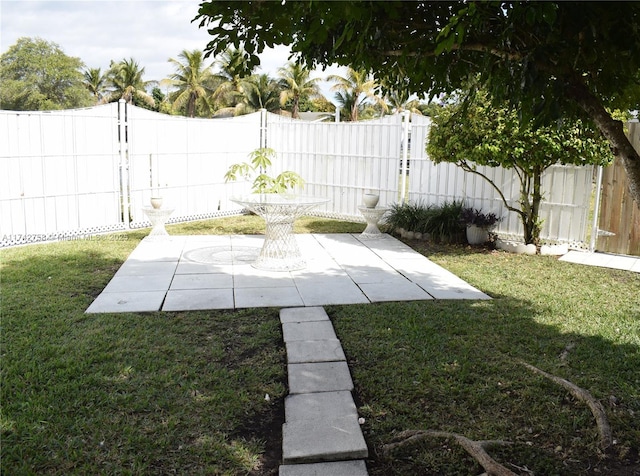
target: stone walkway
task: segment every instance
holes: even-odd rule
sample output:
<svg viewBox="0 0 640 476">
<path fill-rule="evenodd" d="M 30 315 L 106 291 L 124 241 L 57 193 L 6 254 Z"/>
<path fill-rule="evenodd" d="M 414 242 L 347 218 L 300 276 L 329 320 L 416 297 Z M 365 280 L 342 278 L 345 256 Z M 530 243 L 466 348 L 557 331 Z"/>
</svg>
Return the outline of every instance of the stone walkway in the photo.
<svg viewBox="0 0 640 476">
<path fill-rule="evenodd" d="M 357 409 L 352 396 L 353 383 L 340 342 L 337 338 L 332 324 L 323 308 L 319 307 L 281 309 L 280 318 L 287 355 L 288 369 L 289 393 L 285 400 L 285 422 L 283 426 L 283 462 L 279 470 L 279 476 L 364 476 L 368 474 L 364 460 L 368 455 L 368 450 L 358 419 Z"/>
<path fill-rule="evenodd" d="M 389 235 L 374 239 L 366 239 L 357 234 L 298 234 L 297 239 L 303 256 L 307 262 L 307 268 L 299 271 L 270 272 L 258 270 L 250 266 L 258 254 L 263 241 L 263 235 L 224 235 L 172 236 L 158 240 L 147 238 L 142 240 L 86 312 L 93 313 L 203 310 L 263 307 L 296 307 L 439 299 L 490 299 L 485 294 Z"/>
<path fill-rule="evenodd" d="M 640 273 L 640 258 L 633 256 L 618 255 L 606 253 L 596 252 L 592 253 L 588 252 L 572 250 L 560 258 L 560 261 L 564 261 L 579 264 L 617 269 Z"/>
</svg>

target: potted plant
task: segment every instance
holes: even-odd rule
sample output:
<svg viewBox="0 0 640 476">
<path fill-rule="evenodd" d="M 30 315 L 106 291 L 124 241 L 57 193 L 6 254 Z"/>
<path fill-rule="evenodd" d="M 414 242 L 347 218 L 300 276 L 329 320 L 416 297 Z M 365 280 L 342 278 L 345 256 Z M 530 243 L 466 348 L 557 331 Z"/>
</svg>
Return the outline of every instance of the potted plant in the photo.
<svg viewBox="0 0 640 476">
<path fill-rule="evenodd" d="M 502 219 L 494 213 L 482 213 L 482 210 L 471 208 L 463 208 L 460 215 L 460 220 L 466 227 L 466 234 L 468 243 L 473 245 L 482 244 L 489 241 L 489 233 L 497 224 Z"/>
<path fill-rule="evenodd" d="M 291 171 L 285 171 L 274 177 L 268 176 L 267 171 L 276 155 L 276 152 L 270 148 L 258 148 L 249 154 L 250 162 L 245 162 L 231 165 L 225 175 L 225 181 L 235 181 L 240 176 L 250 181 L 253 177 L 252 191 L 255 193 L 282 193 L 297 186 L 304 186 L 304 181 L 300 175 Z"/>
</svg>

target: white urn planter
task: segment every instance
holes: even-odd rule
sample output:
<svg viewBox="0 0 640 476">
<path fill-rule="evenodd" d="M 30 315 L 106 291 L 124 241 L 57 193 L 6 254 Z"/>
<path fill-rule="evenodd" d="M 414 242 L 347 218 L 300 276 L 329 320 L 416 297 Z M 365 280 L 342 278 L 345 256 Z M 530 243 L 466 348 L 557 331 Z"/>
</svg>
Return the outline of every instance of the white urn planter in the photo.
<svg viewBox="0 0 640 476">
<path fill-rule="evenodd" d="M 483 244 L 489 241 L 489 232 L 484 228 L 480 227 L 476 225 L 468 225 L 466 228 L 466 232 L 467 242 L 471 245 L 476 245 Z"/>
<path fill-rule="evenodd" d="M 370 208 L 375 208 L 378 203 L 379 199 L 379 195 L 378 194 L 370 193 L 364 193 L 363 196 L 363 203 L 365 207 Z"/>
<path fill-rule="evenodd" d="M 151 206 L 155 209 L 160 209 L 162 205 L 163 201 L 162 197 L 152 197 L 150 200 Z"/>
</svg>

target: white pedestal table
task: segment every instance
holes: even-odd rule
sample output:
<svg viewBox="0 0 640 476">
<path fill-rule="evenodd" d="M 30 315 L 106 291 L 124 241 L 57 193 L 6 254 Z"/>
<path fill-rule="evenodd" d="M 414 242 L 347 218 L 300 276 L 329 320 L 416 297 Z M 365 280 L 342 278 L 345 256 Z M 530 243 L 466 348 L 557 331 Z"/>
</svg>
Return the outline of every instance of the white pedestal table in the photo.
<svg viewBox="0 0 640 476">
<path fill-rule="evenodd" d="M 321 204 L 328 202 L 327 198 L 314 197 L 290 194 L 253 194 L 240 197 L 232 197 L 232 201 L 246 208 L 260 216 L 265 220 L 266 227 L 264 243 L 259 256 L 252 266 L 258 269 L 273 271 L 290 271 L 304 269 L 306 265 L 298 246 L 293 230 L 295 220 L 309 210 Z"/>
</svg>

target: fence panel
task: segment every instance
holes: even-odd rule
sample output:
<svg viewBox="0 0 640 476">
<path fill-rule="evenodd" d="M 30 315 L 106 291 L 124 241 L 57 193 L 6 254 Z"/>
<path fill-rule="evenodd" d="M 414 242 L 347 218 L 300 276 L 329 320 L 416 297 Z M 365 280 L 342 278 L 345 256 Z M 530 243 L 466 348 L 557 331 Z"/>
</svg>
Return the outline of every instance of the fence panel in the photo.
<svg viewBox="0 0 640 476">
<path fill-rule="evenodd" d="M 31 236 L 88 230 L 95 232 L 123 229 L 131 221 L 134 227 L 149 224 L 143 212 L 152 194 L 164 196 L 165 206 L 175 208 L 171 221 L 198 219 L 239 211 L 240 207 L 229 200 L 231 196 L 250 192 L 250 184 L 244 181 L 224 184 L 224 175 L 230 164 L 246 161 L 249 153 L 264 144 L 275 149 L 278 156 L 271 173 L 294 169 L 307 181 L 304 193 L 330 198 L 330 202 L 317 209 L 317 213 L 362 219 L 357 209 L 365 191 L 379 190 L 381 205 L 389 205 L 400 200 L 404 132 L 410 136 L 407 199 L 433 204 L 459 199 L 476 208 L 494 212 L 505 217 L 498 230 L 502 234 L 521 235 L 521 226 L 516 214 L 506 212 L 495 191 L 481 177 L 466 173 L 452 164 L 433 164 L 426 155 L 425 148 L 430 120 L 414 115 L 407 132 L 401 115 L 388 116 L 374 121 L 351 123 L 309 123 L 263 112 L 230 119 L 191 119 L 163 115 L 120 103 L 85 110 L 17 113 L 0 111 L 0 233 L 3 245 L 17 243 L 16 236 Z M 545 201 L 542 206 L 543 239 L 577 242 L 585 242 L 592 168 L 553 167 L 544 174 Z M 517 179 L 511 171 L 484 167 L 480 169 L 495 181 L 512 203 L 519 195 Z M 120 194 L 120 160 L 124 189 Z"/>
<path fill-rule="evenodd" d="M 221 211 L 240 208 L 229 200 L 230 195 L 248 193 L 249 189 L 246 183 L 224 184 L 224 176 L 230 164 L 246 161 L 248 153 L 259 146 L 260 122 L 260 113 L 228 119 L 192 119 L 161 114 L 134 107 L 129 107 L 128 122 L 128 149 L 131 196 L 131 213 L 133 226 L 142 226 L 147 220 L 142 210 L 147 206 L 152 195 L 163 196 L 165 207 L 175 209 L 171 221 L 210 217 Z"/>
<path fill-rule="evenodd" d="M 640 205 L 636 204 L 628 191 L 628 176 L 621 161 L 616 159 L 613 164 L 606 167 L 603 172 L 601 209 L 598 224 L 598 228 L 608 233 L 597 238 L 597 249 L 600 251 L 640 256 Z M 627 123 L 628 130 L 627 134 L 634 148 L 640 152 L 640 124 L 636 121 Z"/>
<path fill-rule="evenodd" d="M 313 123 L 285 118 L 269 114 L 267 121 L 267 145 L 275 149 L 280 160 L 274 169 L 275 173 L 289 169 L 297 172 L 307 181 L 303 193 L 328 197 L 331 201 L 315 210 L 338 216 L 361 217 L 357 209 L 362 203 L 362 195 L 365 191 L 374 190 L 380 193 L 380 204 L 391 203 L 397 199 L 399 181 L 398 172 L 401 141 L 401 116 L 390 116 L 384 120 L 341 123 Z"/>
<path fill-rule="evenodd" d="M 118 169 L 119 155 L 117 127 L 117 103 L 94 108 L 78 110 L 33 112 L 0 111 L 0 239 L 7 244 L 53 239 L 68 235 L 123 229 L 124 225 L 120 212 L 119 173 Z"/>
</svg>

